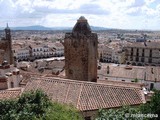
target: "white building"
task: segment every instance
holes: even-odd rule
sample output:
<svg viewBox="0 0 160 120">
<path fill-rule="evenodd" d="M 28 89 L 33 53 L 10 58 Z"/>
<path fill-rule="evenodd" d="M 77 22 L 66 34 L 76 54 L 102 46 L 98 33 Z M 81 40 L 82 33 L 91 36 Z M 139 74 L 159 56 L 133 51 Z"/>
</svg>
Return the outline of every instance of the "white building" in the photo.
<svg viewBox="0 0 160 120">
<path fill-rule="evenodd" d="M 52 47 L 53 47 L 54 50 L 55 48 L 55 56 L 58 56 L 59 57 L 64 55 L 64 48 L 63 44 L 59 42 L 55 42 Z"/>
<path fill-rule="evenodd" d="M 14 51 L 14 56 L 15 56 L 17 60 L 21 61 L 32 60 L 43 58 L 47 58 L 52 57 L 54 56 L 55 52 L 52 48 L 48 47 L 48 45 L 30 45 L 24 48 L 18 47 L 20 48 L 15 48 Z"/>
<path fill-rule="evenodd" d="M 55 53 L 53 50 L 46 45 L 32 45 L 34 46 L 30 46 L 31 50 L 31 58 L 33 59 L 37 59 L 44 58 L 53 57 Z"/>
<path fill-rule="evenodd" d="M 30 54 L 30 50 L 27 46 L 26 48 L 21 48 L 14 51 L 14 56 L 16 56 L 16 59 L 21 61 L 22 60 L 29 60 Z"/>
</svg>

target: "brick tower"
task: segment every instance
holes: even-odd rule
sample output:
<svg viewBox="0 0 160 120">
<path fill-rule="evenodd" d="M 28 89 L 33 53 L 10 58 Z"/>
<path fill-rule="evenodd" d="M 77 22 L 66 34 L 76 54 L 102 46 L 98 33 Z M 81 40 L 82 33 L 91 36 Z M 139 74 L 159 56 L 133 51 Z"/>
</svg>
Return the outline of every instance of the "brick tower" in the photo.
<svg viewBox="0 0 160 120">
<path fill-rule="evenodd" d="M 98 38 L 96 33 L 92 33 L 91 29 L 86 19 L 82 16 L 77 20 L 77 21 L 71 33 L 66 33 L 65 36 L 64 42 L 65 66 L 65 73 L 67 78 L 70 79 L 78 80 L 83 81 L 87 81 L 96 82 L 97 80 L 97 50 Z"/>
</svg>

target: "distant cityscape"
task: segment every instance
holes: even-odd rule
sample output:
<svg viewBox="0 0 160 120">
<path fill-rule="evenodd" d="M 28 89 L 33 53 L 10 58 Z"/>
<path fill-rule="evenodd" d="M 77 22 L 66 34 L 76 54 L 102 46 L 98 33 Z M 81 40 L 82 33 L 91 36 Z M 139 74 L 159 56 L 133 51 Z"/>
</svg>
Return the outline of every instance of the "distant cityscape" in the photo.
<svg viewBox="0 0 160 120">
<path fill-rule="evenodd" d="M 6 99 L 17 98 L 24 92 L 32 90 L 41 89 L 50 97 L 53 102 L 57 102 L 71 104 L 79 110 L 84 117 L 85 120 L 92 120 L 96 119 L 96 116 L 99 109 L 106 109 L 123 107 L 123 105 L 138 106 L 142 104 L 149 103 L 153 94 L 154 94 L 153 90 L 160 90 L 160 31 L 138 30 L 127 30 L 111 29 L 107 28 L 90 26 L 87 20 L 83 15 L 77 21 L 73 28 L 49 28 L 41 26 L 20 27 L 10 28 L 8 23 L 6 29 L 0 31 L 0 78 L 0 99 Z"/>
</svg>

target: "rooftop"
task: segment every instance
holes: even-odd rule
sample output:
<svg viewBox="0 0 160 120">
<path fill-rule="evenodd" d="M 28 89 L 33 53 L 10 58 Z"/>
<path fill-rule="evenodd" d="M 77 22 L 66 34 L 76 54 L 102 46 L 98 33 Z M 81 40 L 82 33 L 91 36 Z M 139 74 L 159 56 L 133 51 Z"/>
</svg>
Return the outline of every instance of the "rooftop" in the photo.
<svg viewBox="0 0 160 120">
<path fill-rule="evenodd" d="M 98 76 L 103 77 L 103 76 L 106 77 L 123 78 L 121 79 L 126 78 L 132 79 L 134 80 L 136 78 L 141 80 L 145 80 L 144 79 L 148 81 L 155 81 L 160 82 L 160 68 L 155 66 L 130 66 L 122 65 L 110 64 L 106 64 L 102 63 L 102 65 L 100 66 L 102 66 L 101 70 L 98 70 Z M 109 74 L 107 74 L 107 66 L 109 66 Z"/>
<path fill-rule="evenodd" d="M 140 48 L 155 48 L 159 49 L 160 47 L 160 42 L 156 42 L 152 41 L 150 42 L 138 42 L 128 43 L 124 46 L 127 47 Z"/>
<path fill-rule="evenodd" d="M 51 77 L 53 78 L 40 77 L 42 78 L 32 78 L 30 82 L 28 82 L 24 91 L 34 90 L 39 89 L 41 89 L 46 92 L 51 99 L 58 102 L 63 103 L 71 104 L 75 106 L 80 110 L 82 111 L 89 110 L 96 110 L 102 108 L 109 108 L 120 107 L 124 105 L 138 105 L 146 102 L 145 101 L 144 95 L 140 89 L 138 88 L 118 86 L 96 83 L 81 81 L 70 80 L 68 79 L 57 78 Z"/>
<path fill-rule="evenodd" d="M 18 88 L 14 89 L 10 89 L 4 90 L 0 90 L 0 99 L 10 99 L 17 98 L 21 95 L 22 89 Z"/>
</svg>

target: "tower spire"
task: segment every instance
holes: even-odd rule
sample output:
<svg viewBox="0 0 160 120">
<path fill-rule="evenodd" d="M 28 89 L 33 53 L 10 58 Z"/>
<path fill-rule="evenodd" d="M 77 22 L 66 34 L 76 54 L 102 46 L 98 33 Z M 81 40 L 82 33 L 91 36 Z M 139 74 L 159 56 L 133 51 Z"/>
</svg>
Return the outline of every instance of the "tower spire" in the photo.
<svg viewBox="0 0 160 120">
<path fill-rule="evenodd" d="M 6 28 L 6 29 L 10 29 L 7 21 Z"/>
</svg>

